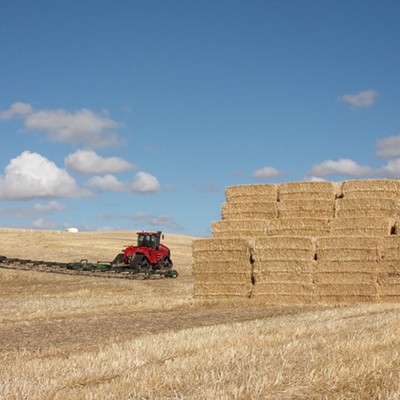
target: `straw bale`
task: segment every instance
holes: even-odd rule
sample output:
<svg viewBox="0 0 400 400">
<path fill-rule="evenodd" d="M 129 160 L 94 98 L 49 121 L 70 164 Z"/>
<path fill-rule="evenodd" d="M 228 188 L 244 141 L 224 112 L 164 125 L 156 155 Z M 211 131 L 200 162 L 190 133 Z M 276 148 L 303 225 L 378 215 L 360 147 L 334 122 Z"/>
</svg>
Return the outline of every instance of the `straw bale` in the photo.
<svg viewBox="0 0 400 400">
<path fill-rule="evenodd" d="M 400 282 L 399 284 L 383 285 L 378 285 L 378 292 L 379 296 L 383 297 L 390 296 L 398 296 L 400 300 Z"/>
<path fill-rule="evenodd" d="M 400 180 L 392 180 L 385 179 L 381 180 L 361 180 L 345 181 L 342 186 L 343 194 L 345 198 L 351 199 L 355 198 L 362 199 L 360 198 L 375 199 L 379 198 L 394 199 L 400 199 Z"/>
<path fill-rule="evenodd" d="M 356 237 L 326 237 L 317 239 L 316 246 L 316 255 L 318 261 L 359 261 L 377 261 L 379 258 L 378 243 L 379 245 L 379 238 L 375 237 L 358 236 Z"/>
<path fill-rule="evenodd" d="M 213 251 L 230 250 L 234 250 L 249 251 L 249 244 L 247 240 L 240 238 L 204 238 L 200 239 L 195 239 L 192 244 L 193 250 L 194 255 L 199 252 L 204 251 Z"/>
<path fill-rule="evenodd" d="M 350 273 L 373 274 L 377 275 L 380 263 L 377 261 L 355 260 L 351 261 L 340 261 L 336 260 L 334 261 L 322 260 L 318 260 L 315 264 L 315 273 L 345 273 L 352 272 Z"/>
<path fill-rule="evenodd" d="M 289 183 L 281 183 L 278 187 L 278 191 L 279 199 L 282 203 L 287 200 L 324 200 L 333 201 L 338 190 L 338 185 L 334 183 L 330 182 L 291 182 Z"/>
<path fill-rule="evenodd" d="M 395 285 L 400 284 L 400 261 L 395 262 L 391 261 L 380 261 L 378 267 L 378 276 L 377 280 L 379 285 L 385 286 L 395 284 Z"/>
<path fill-rule="evenodd" d="M 212 223 L 212 236 L 215 238 L 225 238 L 244 237 L 265 236 L 268 232 L 269 221 L 263 220 L 230 220 L 232 221 L 227 220 L 223 221 L 216 221 Z"/>
<path fill-rule="evenodd" d="M 262 299 L 264 303 L 272 305 L 284 305 L 297 304 L 295 305 L 302 304 L 300 305 L 307 304 L 315 304 L 314 295 L 297 295 L 275 294 L 267 294 L 262 291 L 262 288 L 258 288 L 256 284 L 253 290 L 251 298 Z"/>
<path fill-rule="evenodd" d="M 330 235 L 331 231 L 330 223 L 330 219 L 316 218 L 278 218 L 271 221 L 269 225 L 269 234 L 273 236 L 291 236 L 312 237 L 325 236 Z"/>
<path fill-rule="evenodd" d="M 400 303 L 400 295 L 380 295 L 378 299 L 380 303 Z"/>
<path fill-rule="evenodd" d="M 392 236 L 382 237 L 380 240 L 380 247 L 382 255 L 382 259 L 385 261 L 390 261 L 397 262 L 397 264 L 400 264 L 400 236 L 396 235 L 390 235 Z"/>
<path fill-rule="evenodd" d="M 220 298 L 245 297 L 249 297 L 253 288 L 253 285 L 245 283 L 238 283 L 234 284 L 228 283 L 225 284 L 221 283 L 195 283 L 194 288 L 194 296 L 197 298 Z"/>
<path fill-rule="evenodd" d="M 290 296 L 304 296 L 309 297 L 314 295 L 314 285 L 306 283 L 266 283 L 268 282 L 262 283 L 256 283 L 255 288 L 253 292 L 259 295 L 267 295 Z"/>
<path fill-rule="evenodd" d="M 338 199 L 336 203 L 336 214 L 337 218 L 368 217 L 395 217 L 400 215 L 400 201 L 386 198 L 350 198 L 352 199 L 344 198 L 342 199 Z"/>
<path fill-rule="evenodd" d="M 334 217 L 335 207 L 335 202 L 332 200 L 307 200 L 290 200 L 282 201 L 278 203 L 278 212 L 280 218 L 313 218 L 328 219 Z"/>
<path fill-rule="evenodd" d="M 200 271 L 202 272 L 198 271 L 193 274 L 194 279 L 196 283 L 222 283 L 226 284 L 251 283 L 251 272 L 249 271 L 245 272 L 241 272 L 223 271 L 216 272 L 212 270 Z"/>
<path fill-rule="evenodd" d="M 352 272 L 342 272 L 338 273 L 334 272 L 314 272 L 314 280 L 316 284 L 375 284 L 377 280 L 377 275 L 372 273 Z"/>
<path fill-rule="evenodd" d="M 253 265 L 254 271 L 258 273 L 271 272 L 277 272 L 275 273 L 291 271 L 294 273 L 305 273 L 309 272 L 313 270 L 313 261 L 307 260 L 299 260 L 295 259 L 289 260 L 264 259 L 264 260 L 257 258 Z"/>
<path fill-rule="evenodd" d="M 268 220 L 277 217 L 278 213 L 278 208 L 276 202 L 269 202 L 265 201 L 265 202 L 234 203 L 224 203 L 222 207 L 221 215 L 223 220 L 241 220 L 245 219 L 256 220 Z"/>
<path fill-rule="evenodd" d="M 331 223 L 332 233 L 333 236 L 385 236 L 390 234 L 392 228 L 395 224 L 393 219 L 389 218 L 369 217 L 353 217 L 351 218 L 337 218 L 333 219 Z"/>
<path fill-rule="evenodd" d="M 275 236 L 270 237 L 260 238 L 255 238 L 254 249 L 254 259 L 260 263 L 273 260 L 290 261 L 294 260 L 299 261 L 312 261 L 315 253 L 313 240 L 309 238 L 299 237 Z"/>
<path fill-rule="evenodd" d="M 315 293 L 317 297 L 324 296 L 335 296 L 338 298 L 344 296 L 348 297 L 353 296 L 367 296 L 372 298 L 376 297 L 377 293 L 377 285 L 373 284 L 367 284 L 359 283 L 355 284 L 349 283 L 328 283 L 324 284 L 315 284 Z"/>
<path fill-rule="evenodd" d="M 217 262 L 236 263 L 245 262 L 250 259 L 250 255 L 248 255 L 240 249 L 238 250 L 232 250 L 210 251 L 201 251 L 195 252 L 193 256 L 195 263 L 202 263 L 210 261 Z"/>
<path fill-rule="evenodd" d="M 195 267 L 193 273 L 195 277 L 197 273 L 198 274 L 209 273 L 246 273 L 251 270 L 251 266 L 249 258 L 239 262 L 227 260 L 217 260 L 210 258 L 209 259 L 195 262 Z"/>
<path fill-rule="evenodd" d="M 307 271 L 300 271 L 296 270 L 292 271 L 269 271 L 266 269 L 262 271 L 258 270 L 254 270 L 254 276 L 256 284 L 269 282 L 270 283 L 309 283 L 309 284 L 313 283 L 313 273 L 311 270 Z"/>
<path fill-rule="evenodd" d="M 316 294 L 315 297 L 316 302 L 323 304 L 345 304 L 368 303 L 373 303 L 378 302 L 379 298 L 376 294 L 366 295 L 324 295 Z"/>
<path fill-rule="evenodd" d="M 255 184 L 253 185 L 246 185 L 230 186 L 225 189 L 225 195 L 227 202 L 231 203 L 244 202 L 252 202 L 261 200 L 265 202 L 277 202 L 277 185 L 273 184 Z"/>
</svg>

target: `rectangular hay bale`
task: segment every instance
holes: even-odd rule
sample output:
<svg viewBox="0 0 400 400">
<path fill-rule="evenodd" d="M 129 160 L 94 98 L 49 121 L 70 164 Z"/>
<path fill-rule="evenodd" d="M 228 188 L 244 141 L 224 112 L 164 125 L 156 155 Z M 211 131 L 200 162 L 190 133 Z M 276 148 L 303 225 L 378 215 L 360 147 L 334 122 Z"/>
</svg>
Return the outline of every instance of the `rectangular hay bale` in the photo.
<svg viewBox="0 0 400 400">
<path fill-rule="evenodd" d="M 279 218 L 308 218 L 325 219 L 329 219 L 334 217 L 335 209 L 335 202 L 330 200 L 287 200 L 278 202 L 278 212 Z"/>
<path fill-rule="evenodd" d="M 331 221 L 332 236 L 388 236 L 394 228 L 395 223 L 392 218 L 384 217 L 349 217 L 345 218 L 336 218 Z"/>
<path fill-rule="evenodd" d="M 260 202 L 238 203 L 228 203 L 223 204 L 221 211 L 221 216 L 222 220 L 241 220 L 245 219 L 252 220 L 269 220 L 277 217 L 278 213 L 277 202 Z"/>
<path fill-rule="evenodd" d="M 249 297 L 253 289 L 253 285 L 245 283 L 194 283 L 194 298 L 208 299 L 239 298 L 245 298 Z"/>
<path fill-rule="evenodd" d="M 348 199 L 362 199 L 360 198 L 373 199 L 385 198 L 388 199 L 400 199 L 400 180 L 380 179 L 382 180 L 357 180 L 345 181 L 342 185 L 342 192 L 344 197 Z"/>
<path fill-rule="evenodd" d="M 250 184 L 248 185 L 244 185 L 232 186 L 226 187 L 225 192 L 225 196 L 227 203 L 255 202 L 254 201 L 258 202 L 261 200 L 264 202 L 277 202 L 277 184 Z"/>
<path fill-rule="evenodd" d="M 326 237 L 317 239 L 316 244 L 316 257 L 318 261 L 356 261 L 360 260 L 365 261 L 377 261 L 379 258 L 379 237 L 374 237 L 358 236 L 356 237 Z"/>
<path fill-rule="evenodd" d="M 359 218 L 378 217 L 382 218 L 387 217 L 396 217 L 400 215 L 400 201 L 392 199 L 382 198 L 373 199 L 369 198 L 343 198 L 336 201 L 336 218 L 353 218 L 357 217 Z"/>
<path fill-rule="evenodd" d="M 269 226 L 269 234 L 272 236 L 291 236 L 310 237 L 314 237 L 325 236 L 330 235 L 331 231 L 330 222 L 331 220 L 327 218 L 276 218 L 278 219 L 271 220 Z"/>
<path fill-rule="evenodd" d="M 278 190 L 279 200 L 283 202 L 287 200 L 327 200 L 332 201 L 334 200 L 339 189 L 338 184 L 330 182 L 290 182 L 288 183 L 282 183 L 278 186 Z"/>
<path fill-rule="evenodd" d="M 250 238 L 256 236 L 264 236 L 268 234 L 269 221 L 265 220 L 225 220 L 223 221 L 216 221 L 212 223 L 212 236 L 215 238 L 223 238 L 248 237 Z"/>
</svg>

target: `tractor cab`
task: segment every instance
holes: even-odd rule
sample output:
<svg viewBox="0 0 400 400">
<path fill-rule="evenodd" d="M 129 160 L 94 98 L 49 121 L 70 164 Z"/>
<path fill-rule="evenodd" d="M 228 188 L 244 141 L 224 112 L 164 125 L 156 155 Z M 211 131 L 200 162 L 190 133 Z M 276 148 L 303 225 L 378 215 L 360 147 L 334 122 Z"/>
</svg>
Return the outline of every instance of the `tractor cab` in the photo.
<svg viewBox="0 0 400 400">
<path fill-rule="evenodd" d="M 138 237 L 138 247 L 146 247 L 150 248 L 154 250 L 158 250 L 160 243 L 161 235 L 161 231 L 157 231 L 159 232 L 139 232 L 137 233 Z"/>
</svg>

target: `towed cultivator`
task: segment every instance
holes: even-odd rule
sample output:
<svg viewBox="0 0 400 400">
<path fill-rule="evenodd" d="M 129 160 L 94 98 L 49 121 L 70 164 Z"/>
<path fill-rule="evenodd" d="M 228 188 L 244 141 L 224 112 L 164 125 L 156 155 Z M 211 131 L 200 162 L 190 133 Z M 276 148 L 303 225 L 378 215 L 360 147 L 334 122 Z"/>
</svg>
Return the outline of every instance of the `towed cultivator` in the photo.
<svg viewBox="0 0 400 400">
<path fill-rule="evenodd" d="M 161 231 L 157 232 L 138 232 L 138 242 L 137 246 L 128 246 L 122 253 L 118 254 L 112 262 L 104 262 L 90 263 L 86 260 L 82 260 L 78 262 L 65 263 L 59 262 L 37 261 L 0 256 L 0 268 L 37 271 L 55 273 L 81 275 L 96 276 L 112 278 L 133 279 L 177 278 L 178 272 L 172 269 L 173 265 L 170 256 L 170 250 L 164 245 L 160 243 Z"/>
</svg>

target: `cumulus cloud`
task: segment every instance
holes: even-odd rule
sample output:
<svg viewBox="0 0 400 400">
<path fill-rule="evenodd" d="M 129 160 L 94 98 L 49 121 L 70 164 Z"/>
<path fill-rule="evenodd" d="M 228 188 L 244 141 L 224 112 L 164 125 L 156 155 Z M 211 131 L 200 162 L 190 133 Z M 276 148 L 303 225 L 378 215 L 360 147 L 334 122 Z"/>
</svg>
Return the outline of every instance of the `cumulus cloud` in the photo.
<svg viewBox="0 0 400 400">
<path fill-rule="evenodd" d="M 147 193 L 159 191 L 160 185 L 156 177 L 148 173 L 144 172 L 138 172 L 134 177 L 133 182 L 122 182 L 117 179 L 114 175 L 108 174 L 104 176 L 96 176 L 88 180 L 88 185 L 96 188 L 102 191 L 120 191 L 118 192 L 128 191 L 140 193 Z"/>
<path fill-rule="evenodd" d="M 377 175 L 386 178 L 399 179 L 400 177 L 400 158 L 394 158 L 396 159 L 389 160 L 386 165 L 382 167 L 377 170 Z"/>
<path fill-rule="evenodd" d="M 376 144 L 377 148 L 377 155 L 383 158 L 387 158 L 387 159 L 400 157 L 400 135 L 396 135 L 388 137 L 378 140 Z"/>
<path fill-rule="evenodd" d="M 125 171 L 134 168 L 135 165 L 119 157 L 100 157 L 96 152 L 88 150 L 79 150 L 74 153 L 66 157 L 64 161 L 65 165 L 77 172 L 93 174 L 100 174 L 115 173 Z"/>
<path fill-rule="evenodd" d="M 171 229 L 176 231 L 183 230 L 183 228 L 171 218 L 167 216 L 161 215 L 151 215 L 143 212 L 140 212 L 128 217 L 130 219 L 136 224 L 140 226 L 146 226 L 146 225 L 157 228 L 164 227 Z"/>
<path fill-rule="evenodd" d="M 372 106 L 375 102 L 378 92 L 374 90 L 366 90 L 368 91 L 363 91 L 353 94 L 346 94 L 340 97 L 340 100 L 345 103 L 350 105 L 352 108 L 357 109 L 368 108 Z"/>
<path fill-rule="evenodd" d="M 1 112 L 0 113 L 0 119 L 6 120 L 11 119 L 16 117 L 20 117 L 32 113 L 32 109 L 31 105 L 26 103 L 21 102 L 17 102 L 12 104 L 8 110 Z"/>
<path fill-rule="evenodd" d="M 0 119 L 9 119 L 19 117 L 24 120 L 24 126 L 27 131 L 43 132 L 50 141 L 78 144 L 83 144 L 90 147 L 105 147 L 115 145 L 118 141 L 118 137 L 115 131 L 120 125 L 105 114 L 106 113 L 97 114 L 87 109 L 82 109 L 75 112 L 71 113 L 62 109 L 48 110 L 34 110 L 30 104 L 26 103 L 13 103 L 8 110 L 0 112 Z"/>
<path fill-rule="evenodd" d="M 116 192 L 128 191 L 129 187 L 128 183 L 120 182 L 114 175 L 108 174 L 104 176 L 96 176 L 90 179 L 89 179 L 88 183 L 89 185 L 98 189 L 102 191 L 118 191 Z"/>
<path fill-rule="evenodd" d="M 134 192 L 145 193 L 151 192 L 155 192 L 159 190 L 160 186 L 159 182 L 156 177 L 148 173 L 144 172 L 138 172 L 135 176 L 133 182 L 132 181 L 131 187 Z"/>
<path fill-rule="evenodd" d="M 322 163 L 313 165 L 311 169 L 308 174 L 309 177 L 318 178 L 331 175 L 344 175 L 356 177 L 361 177 L 373 174 L 374 170 L 370 167 L 357 165 L 357 163 L 350 159 L 340 159 L 336 161 L 330 160 L 323 161 Z"/>
<path fill-rule="evenodd" d="M 252 174 L 252 177 L 258 179 L 268 179 L 276 177 L 283 175 L 283 173 L 273 167 L 264 167 L 254 171 Z"/>
<path fill-rule="evenodd" d="M 37 153 L 26 151 L 15 158 L 11 160 L 0 177 L 0 199 L 11 200 L 28 200 L 38 198 L 65 197 L 81 197 L 89 194 L 89 192 L 79 189 L 74 179 L 64 170 L 59 168 L 51 161 Z"/>
</svg>

